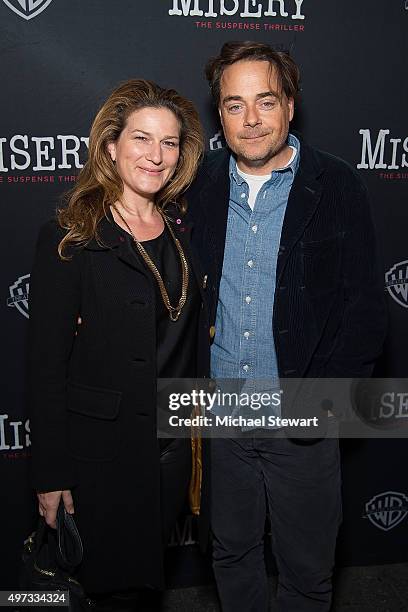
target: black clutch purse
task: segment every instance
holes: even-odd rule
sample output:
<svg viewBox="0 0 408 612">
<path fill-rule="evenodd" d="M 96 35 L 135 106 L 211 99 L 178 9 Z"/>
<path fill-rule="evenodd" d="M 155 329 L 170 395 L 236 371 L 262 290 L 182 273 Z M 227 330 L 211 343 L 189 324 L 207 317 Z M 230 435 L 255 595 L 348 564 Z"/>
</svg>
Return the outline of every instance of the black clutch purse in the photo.
<svg viewBox="0 0 408 612">
<path fill-rule="evenodd" d="M 55 530 L 47 526 L 44 518 L 40 517 L 36 531 L 31 534 L 25 542 L 22 557 L 22 566 L 20 576 L 20 589 L 28 591 L 67 591 L 69 595 L 69 612 L 81 612 L 92 609 L 92 601 L 87 598 L 81 585 L 74 577 L 75 570 L 82 561 L 83 553 L 83 548 L 81 539 L 73 517 L 65 509 L 61 500 L 57 514 L 57 529 Z"/>
</svg>

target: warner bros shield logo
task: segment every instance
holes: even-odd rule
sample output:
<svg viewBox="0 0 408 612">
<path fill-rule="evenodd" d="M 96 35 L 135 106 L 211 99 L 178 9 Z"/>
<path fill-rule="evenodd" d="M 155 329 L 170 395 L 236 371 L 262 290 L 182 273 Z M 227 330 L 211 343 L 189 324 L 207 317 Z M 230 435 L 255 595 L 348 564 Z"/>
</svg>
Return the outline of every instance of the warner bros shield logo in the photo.
<svg viewBox="0 0 408 612">
<path fill-rule="evenodd" d="M 30 275 L 28 274 L 18 278 L 16 282 L 9 287 L 10 295 L 7 301 L 7 305 L 11 307 L 15 307 L 24 317 L 29 318 L 29 307 L 28 303 L 29 295 L 29 283 Z"/>
<path fill-rule="evenodd" d="M 26 20 L 30 20 L 38 15 L 42 12 L 51 4 L 52 0 L 3 0 L 4 4 L 5 4 L 15 13 L 21 17 Z"/>
<path fill-rule="evenodd" d="M 388 491 L 377 495 L 367 502 L 365 506 L 366 513 L 362 518 L 368 518 L 374 526 L 384 531 L 389 531 L 395 527 L 404 520 L 408 513 L 408 498 L 404 493 L 392 491 Z"/>
<path fill-rule="evenodd" d="M 406 260 L 398 263 L 391 267 L 389 271 L 385 275 L 385 286 L 392 298 L 400 305 L 405 308 L 408 308 L 408 260 Z"/>
</svg>

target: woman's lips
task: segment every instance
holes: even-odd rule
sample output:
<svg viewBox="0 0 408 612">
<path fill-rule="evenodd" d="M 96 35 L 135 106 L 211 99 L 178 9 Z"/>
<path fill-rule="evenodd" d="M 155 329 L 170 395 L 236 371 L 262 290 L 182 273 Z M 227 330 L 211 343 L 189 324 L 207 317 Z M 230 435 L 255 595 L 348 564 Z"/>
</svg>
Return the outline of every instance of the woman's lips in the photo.
<svg viewBox="0 0 408 612">
<path fill-rule="evenodd" d="M 145 172 L 150 175 L 159 175 L 163 170 L 164 169 L 159 170 L 155 169 L 151 169 L 147 168 L 139 167 L 139 169 Z"/>
</svg>

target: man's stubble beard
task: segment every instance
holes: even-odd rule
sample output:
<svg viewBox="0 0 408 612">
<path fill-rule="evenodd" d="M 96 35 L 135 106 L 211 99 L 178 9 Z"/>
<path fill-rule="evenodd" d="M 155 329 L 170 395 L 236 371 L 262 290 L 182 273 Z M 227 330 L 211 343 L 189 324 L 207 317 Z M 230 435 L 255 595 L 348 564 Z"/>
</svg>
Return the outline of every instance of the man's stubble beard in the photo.
<svg viewBox="0 0 408 612">
<path fill-rule="evenodd" d="M 265 165 L 272 159 L 278 155 L 285 147 L 286 143 L 286 139 L 282 142 L 271 141 L 269 145 L 261 148 L 257 151 L 248 149 L 244 146 L 240 147 L 235 147 L 235 150 L 231 147 L 237 158 L 247 163 L 247 165 L 258 167 Z"/>
</svg>

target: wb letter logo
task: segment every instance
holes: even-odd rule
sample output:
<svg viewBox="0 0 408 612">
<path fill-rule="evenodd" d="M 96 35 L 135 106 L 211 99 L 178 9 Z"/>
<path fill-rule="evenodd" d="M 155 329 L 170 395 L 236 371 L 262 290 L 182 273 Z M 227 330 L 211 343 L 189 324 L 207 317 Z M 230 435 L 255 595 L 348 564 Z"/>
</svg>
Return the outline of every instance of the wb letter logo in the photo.
<svg viewBox="0 0 408 612">
<path fill-rule="evenodd" d="M 363 517 L 369 519 L 374 526 L 384 531 L 388 531 L 397 526 L 408 514 L 408 497 L 402 493 L 393 491 L 388 491 L 373 497 L 365 506 L 366 513 Z"/>
<path fill-rule="evenodd" d="M 408 308 L 408 260 L 405 260 L 394 265 L 385 275 L 385 286 L 391 296 L 397 303 L 405 308 Z"/>
<path fill-rule="evenodd" d="M 29 310 L 28 306 L 29 292 L 29 283 L 30 275 L 25 275 L 18 278 L 16 282 L 9 287 L 10 295 L 7 301 L 7 305 L 11 307 L 16 307 L 17 309 L 24 317 L 29 318 Z"/>
<path fill-rule="evenodd" d="M 21 17 L 26 20 L 30 20 L 38 15 L 43 11 L 51 4 L 52 0 L 3 0 L 4 4 L 5 4 L 15 13 Z"/>
</svg>

